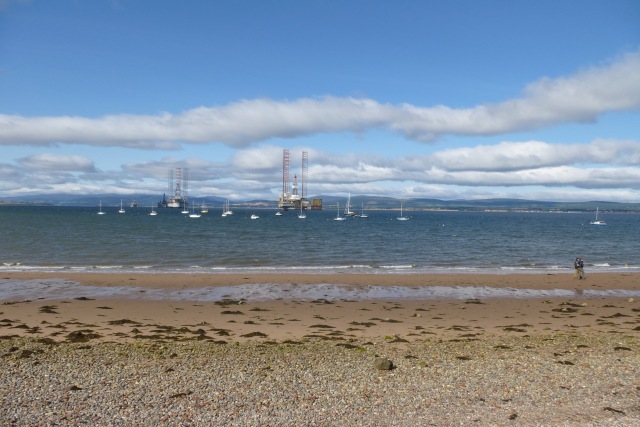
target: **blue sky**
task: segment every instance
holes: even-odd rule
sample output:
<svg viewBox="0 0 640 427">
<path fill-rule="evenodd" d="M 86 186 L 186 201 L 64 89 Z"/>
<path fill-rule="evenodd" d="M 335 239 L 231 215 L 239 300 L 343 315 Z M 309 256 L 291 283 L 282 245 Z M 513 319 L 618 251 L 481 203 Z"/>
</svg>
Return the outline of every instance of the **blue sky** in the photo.
<svg viewBox="0 0 640 427">
<path fill-rule="evenodd" d="M 292 175 L 299 173 L 302 150 L 309 153 L 308 194 L 391 196 L 401 198 L 429 197 L 452 199 L 507 197 L 547 200 L 640 202 L 640 2 L 635 0 L 345 1 L 55 0 L 0 0 L 0 197 L 45 193 L 104 194 L 165 193 L 168 169 L 189 168 L 191 196 L 218 196 L 232 199 L 277 198 L 282 188 L 282 149 L 290 150 Z"/>
</svg>

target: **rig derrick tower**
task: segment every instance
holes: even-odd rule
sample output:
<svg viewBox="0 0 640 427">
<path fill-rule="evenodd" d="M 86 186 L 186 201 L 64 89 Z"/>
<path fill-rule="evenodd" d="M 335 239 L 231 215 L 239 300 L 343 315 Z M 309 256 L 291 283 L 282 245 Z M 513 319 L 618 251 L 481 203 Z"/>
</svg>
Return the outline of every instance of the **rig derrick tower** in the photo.
<svg viewBox="0 0 640 427">
<path fill-rule="evenodd" d="M 162 201 L 158 203 L 158 207 L 179 208 L 185 208 L 188 203 L 188 168 L 177 168 L 168 170 L 168 192 L 169 196 L 168 201 L 165 194 Z"/>
<path fill-rule="evenodd" d="M 301 185 L 298 187 L 298 175 L 294 175 L 294 180 L 292 186 L 290 183 L 290 161 L 289 150 L 283 149 L 283 170 L 282 193 L 278 200 L 278 207 L 283 210 L 294 209 L 306 209 L 309 205 L 307 198 L 308 166 L 308 154 L 305 150 L 302 154 Z"/>
</svg>

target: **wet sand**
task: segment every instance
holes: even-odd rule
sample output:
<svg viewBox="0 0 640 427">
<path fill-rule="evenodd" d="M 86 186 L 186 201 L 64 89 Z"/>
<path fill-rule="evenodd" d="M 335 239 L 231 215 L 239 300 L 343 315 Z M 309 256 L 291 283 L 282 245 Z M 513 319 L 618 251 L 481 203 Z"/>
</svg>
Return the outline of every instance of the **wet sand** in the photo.
<svg viewBox="0 0 640 427">
<path fill-rule="evenodd" d="M 0 302 L 0 337 L 30 337 L 57 341 L 82 340 L 119 342 L 146 339 L 171 341 L 200 340 L 219 342 L 326 340 L 339 341 L 367 340 L 406 341 L 442 340 L 474 340 L 498 336 L 530 336 L 590 332 L 610 334 L 637 335 L 640 330 L 640 297 L 594 295 L 594 291 L 622 290 L 640 292 L 640 274 L 589 274 L 586 280 L 575 280 L 570 273 L 539 275 L 520 274 L 502 275 L 321 274 L 214 274 L 210 275 L 66 273 L 2 273 L 0 280 L 36 280 L 59 279 L 77 282 L 77 290 L 87 287 L 136 287 L 139 296 L 118 297 L 66 295 L 62 298 L 38 299 L 37 294 L 25 299 L 6 299 Z M 300 287 L 327 284 L 349 286 L 350 298 L 326 298 L 319 294 L 313 299 L 288 298 L 279 294 L 272 299 L 256 301 L 221 297 L 202 301 L 177 299 L 160 300 L 146 299 L 143 295 L 156 290 L 191 291 L 265 284 L 292 284 Z M 532 290 L 541 291 L 567 290 L 567 295 L 529 298 L 458 298 L 416 299 L 396 298 L 366 299 L 352 298 L 361 290 L 371 286 L 419 289 L 438 287 L 457 289 L 476 288 Z"/>
</svg>

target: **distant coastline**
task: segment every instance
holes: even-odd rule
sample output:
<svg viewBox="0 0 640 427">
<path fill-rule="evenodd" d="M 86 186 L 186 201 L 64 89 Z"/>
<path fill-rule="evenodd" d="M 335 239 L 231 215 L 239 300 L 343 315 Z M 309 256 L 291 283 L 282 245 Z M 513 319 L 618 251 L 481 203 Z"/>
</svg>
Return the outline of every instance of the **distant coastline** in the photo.
<svg viewBox="0 0 640 427">
<path fill-rule="evenodd" d="M 35 202 L 13 201 L 6 201 L 0 200 L 0 206 L 51 206 L 51 204 L 49 203 Z"/>
<path fill-rule="evenodd" d="M 441 200 L 421 198 L 407 199 L 361 195 L 351 195 L 351 205 L 361 207 L 367 210 L 399 210 L 402 201 L 405 211 L 468 212 L 525 212 L 590 213 L 598 209 L 602 213 L 640 213 L 640 203 L 632 203 L 605 201 L 557 202 L 516 199 Z M 104 206 L 119 206 L 124 196 L 115 194 L 102 194 L 86 196 L 64 194 L 48 195 L 44 194 L 19 197 L 0 197 L 0 206 L 42 206 L 95 207 L 100 203 Z M 277 209 L 277 200 L 232 200 L 231 205 L 236 208 L 259 209 Z M 211 208 L 222 206 L 227 199 L 215 196 L 191 196 L 191 202 L 197 205 L 205 204 Z M 124 195 L 125 200 L 140 200 L 140 207 L 155 205 L 162 196 L 145 194 Z M 344 205 L 344 197 L 332 195 L 318 195 L 313 198 L 323 199 L 323 209 L 335 209 L 337 204 Z"/>
</svg>

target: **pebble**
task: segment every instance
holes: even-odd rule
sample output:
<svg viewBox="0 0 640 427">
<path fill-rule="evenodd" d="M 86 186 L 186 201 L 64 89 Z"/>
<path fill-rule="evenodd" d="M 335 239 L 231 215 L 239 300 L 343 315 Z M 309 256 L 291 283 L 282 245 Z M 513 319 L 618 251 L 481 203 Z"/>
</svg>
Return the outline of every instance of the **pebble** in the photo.
<svg viewBox="0 0 640 427">
<path fill-rule="evenodd" d="M 340 426 L 493 425 L 623 426 L 640 425 L 639 386 L 640 347 L 636 337 L 600 334 L 571 336 L 499 337 L 465 341 L 419 341 L 394 343 L 384 341 L 351 342 L 348 347 L 329 340 L 308 340 L 301 343 L 253 342 L 225 345 L 202 341 L 175 342 L 85 343 L 44 344 L 30 338 L 0 339 L 1 368 L 0 373 L 0 425 L 187 426 Z M 377 370 L 374 361 L 381 359 L 392 362 L 394 370 Z M 618 351 L 622 341 L 627 351 Z"/>
</svg>

